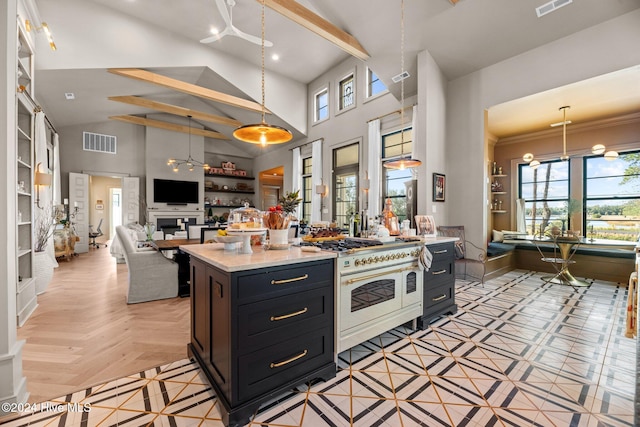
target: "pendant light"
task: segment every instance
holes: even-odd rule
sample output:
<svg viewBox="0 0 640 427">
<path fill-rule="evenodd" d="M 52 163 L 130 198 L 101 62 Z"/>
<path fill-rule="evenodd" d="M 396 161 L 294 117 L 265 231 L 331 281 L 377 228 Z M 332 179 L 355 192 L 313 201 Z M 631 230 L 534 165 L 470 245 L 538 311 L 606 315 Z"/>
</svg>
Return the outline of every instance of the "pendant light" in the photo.
<svg viewBox="0 0 640 427">
<path fill-rule="evenodd" d="M 195 167 L 200 167 L 207 170 L 211 167 L 208 164 L 198 161 L 192 158 L 191 153 L 191 122 L 192 116 L 188 114 L 189 122 L 189 154 L 187 159 L 178 159 L 170 158 L 166 164 L 171 167 L 174 172 L 178 172 L 181 165 L 186 165 L 189 171 L 194 171 Z"/>
<path fill-rule="evenodd" d="M 404 31 L 404 0 L 401 0 L 401 74 L 406 74 L 406 77 L 403 77 L 401 81 L 401 110 L 400 108 L 401 119 L 400 123 L 401 127 L 401 153 L 400 158 L 384 162 L 383 167 L 390 169 L 400 169 L 400 170 L 418 167 L 423 163 L 419 160 L 413 159 L 411 154 L 407 157 L 404 156 L 404 81 L 408 75 L 404 68 L 404 40 L 405 36 Z M 415 140 L 415 130 L 413 133 Z"/>
<path fill-rule="evenodd" d="M 572 122 L 566 120 L 567 111 L 565 110 L 572 108 L 569 106 L 563 106 L 558 109 L 563 112 L 563 119 L 562 123 L 563 129 L 563 151 L 560 160 L 565 161 L 569 160 L 569 155 L 567 154 L 566 131 L 566 125 Z M 612 161 L 618 158 L 619 154 L 615 150 L 606 151 L 606 147 L 602 144 L 595 144 L 590 151 L 595 155 L 600 155 L 604 154 L 604 158 L 609 161 Z M 526 153 L 523 157 L 523 161 L 529 163 L 529 166 L 533 169 L 537 169 L 540 165 L 539 161 L 535 159 L 533 153 Z M 559 125 L 560 123 L 550 125 L 553 127 Z"/>
<path fill-rule="evenodd" d="M 240 141 L 266 146 L 267 145 L 285 143 L 291 140 L 293 136 L 291 132 L 284 128 L 274 125 L 267 124 L 265 120 L 266 111 L 265 102 L 265 1 L 262 0 L 261 27 L 262 25 L 261 44 L 261 88 L 262 102 L 261 123 L 245 125 L 238 128 L 233 132 L 233 136 Z"/>
</svg>

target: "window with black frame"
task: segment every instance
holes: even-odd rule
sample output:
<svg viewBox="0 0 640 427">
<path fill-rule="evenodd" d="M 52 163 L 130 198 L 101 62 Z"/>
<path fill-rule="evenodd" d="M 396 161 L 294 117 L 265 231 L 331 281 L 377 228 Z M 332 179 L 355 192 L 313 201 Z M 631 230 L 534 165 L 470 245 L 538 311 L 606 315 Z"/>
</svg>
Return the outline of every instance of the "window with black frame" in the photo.
<svg viewBox="0 0 640 427">
<path fill-rule="evenodd" d="M 584 157 L 584 195 L 585 217 L 583 234 L 590 238 L 629 241 L 636 241 L 640 234 L 640 151 L 620 153 L 619 158 L 609 161 L 602 156 Z"/>
<path fill-rule="evenodd" d="M 312 184 L 312 159 L 313 158 L 310 157 L 302 159 L 302 220 L 308 224 L 310 223 L 311 215 L 311 202 L 313 193 Z"/>
<path fill-rule="evenodd" d="M 554 227 L 558 227 L 558 230 L 570 230 L 569 217 L 569 210 L 570 166 L 568 161 L 551 161 L 543 162 L 535 170 L 527 164 L 519 165 L 519 197 L 525 201 L 525 222 L 528 235 L 543 235 Z"/>
<path fill-rule="evenodd" d="M 358 188 L 359 160 L 359 143 L 341 147 L 333 150 L 333 192 L 334 196 L 333 205 L 334 218 L 338 226 L 348 228 L 351 216 L 357 214 L 358 204 Z"/>
<path fill-rule="evenodd" d="M 407 207 L 406 182 L 412 180 L 412 173 L 411 169 L 388 169 L 383 167 L 383 186 L 382 190 L 383 200 L 383 207 L 386 199 L 391 199 L 393 212 L 397 215 L 400 222 L 407 218 Z M 396 131 L 382 136 L 382 162 L 386 161 L 402 155 L 409 155 L 412 151 L 412 128 L 404 128 L 404 143 L 402 139 L 401 131 Z"/>
</svg>

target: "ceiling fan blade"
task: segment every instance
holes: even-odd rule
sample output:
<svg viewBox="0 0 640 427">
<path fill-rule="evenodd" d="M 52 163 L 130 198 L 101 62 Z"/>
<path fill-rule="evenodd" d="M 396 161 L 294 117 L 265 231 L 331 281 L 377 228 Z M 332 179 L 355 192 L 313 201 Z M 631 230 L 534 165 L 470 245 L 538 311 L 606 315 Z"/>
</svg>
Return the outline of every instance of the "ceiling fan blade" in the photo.
<svg viewBox="0 0 640 427">
<path fill-rule="evenodd" d="M 249 34 L 246 33 L 232 26 L 233 32 L 229 34 L 231 35 L 235 35 L 248 41 L 254 43 L 258 45 L 262 45 L 262 39 L 259 37 Z M 272 47 L 273 43 L 265 39 L 264 43 L 266 48 L 267 47 Z"/>
<path fill-rule="evenodd" d="M 217 34 L 211 36 L 204 39 L 200 40 L 201 43 L 211 43 L 217 41 L 218 41 L 225 36 L 230 35 L 236 35 L 234 31 L 233 32 L 233 27 L 227 27 L 226 29 L 221 32 Z"/>
<path fill-rule="evenodd" d="M 220 14 L 224 21 L 227 26 L 231 25 L 231 17 L 228 9 L 227 8 L 225 0 L 216 0 L 216 4 L 220 13 Z"/>
</svg>

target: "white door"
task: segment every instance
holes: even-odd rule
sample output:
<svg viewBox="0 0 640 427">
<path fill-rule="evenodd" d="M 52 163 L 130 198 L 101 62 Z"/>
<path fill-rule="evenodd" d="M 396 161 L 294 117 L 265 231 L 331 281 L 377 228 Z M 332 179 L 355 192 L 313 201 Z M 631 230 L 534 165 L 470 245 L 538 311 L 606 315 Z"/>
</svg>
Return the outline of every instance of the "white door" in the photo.
<svg viewBox="0 0 640 427">
<path fill-rule="evenodd" d="M 122 224 L 122 188 L 109 188 L 109 221 L 110 225 L 109 234 L 109 238 L 113 239 L 115 235 L 115 227 Z"/>
<path fill-rule="evenodd" d="M 72 214 L 77 206 L 77 211 L 73 220 L 73 224 L 76 234 L 79 238 L 75 245 L 75 253 L 84 253 L 88 252 L 89 200 L 89 175 L 71 172 L 69 175 L 69 196 L 70 210 Z"/>
<path fill-rule="evenodd" d="M 124 177 L 122 180 L 122 224 L 126 225 L 130 223 L 139 222 L 140 200 L 139 177 Z M 146 209 L 146 205 L 142 208 Z"/>
</svg>

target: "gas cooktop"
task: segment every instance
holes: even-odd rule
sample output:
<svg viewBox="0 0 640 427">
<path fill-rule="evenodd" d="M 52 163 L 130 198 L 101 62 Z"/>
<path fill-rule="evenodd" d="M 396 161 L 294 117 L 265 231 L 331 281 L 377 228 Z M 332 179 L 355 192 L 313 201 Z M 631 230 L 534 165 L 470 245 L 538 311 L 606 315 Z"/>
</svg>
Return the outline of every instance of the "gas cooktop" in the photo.
<svg viewBox="0 0 640 427">
<path fill-rule="evenodd" d="M 299 246 L 314 246 L 324 250 L 339 252 L 353 252 L 357 250 L 370 249 L 381 249 L 386 248 L 390 245 L 395 245 L 410 242 L 418 241 L 421 239 L 411 238 L 396 238 L 396 240 L 391 242 L 384 242 L 374 239 L 347 238 L 340 240 L 332 240 L 317 242 L 301 242 Z"/>
</svg>

